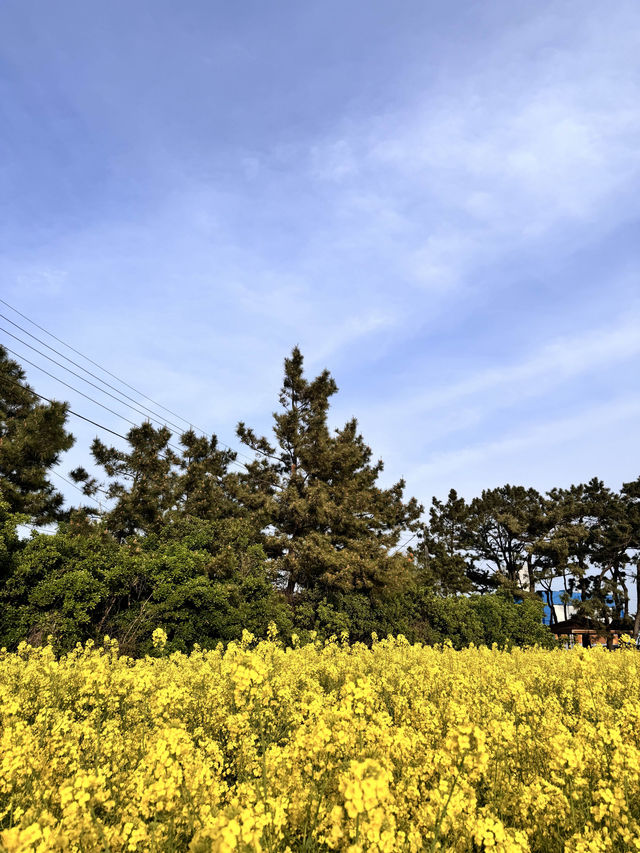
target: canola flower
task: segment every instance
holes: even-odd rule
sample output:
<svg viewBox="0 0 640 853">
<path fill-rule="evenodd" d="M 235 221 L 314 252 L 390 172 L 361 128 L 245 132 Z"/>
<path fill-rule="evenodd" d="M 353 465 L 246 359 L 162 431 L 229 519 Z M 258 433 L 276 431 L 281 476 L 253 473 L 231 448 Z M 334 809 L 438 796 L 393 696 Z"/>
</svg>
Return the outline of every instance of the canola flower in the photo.
<svg viewBox="0 0 640 853">
<path fill-rule="evenodd" d="M 374 642 L 371 648 L 338 640 L 285 649 L 274 634 L 261 643 L 245 632 L 242 642 L 211 650 L 133 660 L 120 655 L 114 641 L 97 648 L 90 643 L 58 658 L 50 646 L 0 653 L 0 849 L 7 851 L 219 851 L 291 851 L 400 851 L 628 853 L 640 848 L 640 656 L 634 651 L 611 653 L 598 649 L 565 651 L 432 648 L 408 644 L 402 637 Z M 158 628 L 153 641 L 160 652 L 167 636 Z"/>
</svg>

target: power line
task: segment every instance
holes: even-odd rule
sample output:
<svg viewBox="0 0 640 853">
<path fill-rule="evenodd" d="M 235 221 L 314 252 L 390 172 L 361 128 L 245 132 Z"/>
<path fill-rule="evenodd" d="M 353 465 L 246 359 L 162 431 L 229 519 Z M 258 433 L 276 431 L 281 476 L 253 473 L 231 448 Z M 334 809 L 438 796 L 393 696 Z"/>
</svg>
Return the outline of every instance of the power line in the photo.
<svg viewBox="0 0 640 853">
<path fill-rule="evenodd" d="M 179 431 L 183 431 L 183 428 L 165 418 L 161 418 L 158 413 L 147 407 L 134 398 L 121 391 L 72 359 L 62 353 L 25 329 L 0 312 L 1 317 L 15 327 L 19 329 L 25 334 L 97 380 L 99 382 L 115 391 L 122 397 L 141 406 L 142 409 L 158 417 L 158 422 L 170 426 Z M 70 370 L 17 336 L 4 329 L 0 329 L 21 342 L 69 372 L 77 376 L 103 393 L 108 394 L 107 392 Z M 138 409 L 133 409 L 141 414 Z M 119 398 L 113 397 L 121 402 Z"/>
<path fill-rule="evenodd" d="M 120 413 L 101 403 L 94 398 L 88 395 L 46 370 L 42 367 L 31 361 L 22 355 L 16 352 L 10 348 L 5 346 L 4 348 L 9 352 L 47 375 L 63 385 L 84 397 L 100 407 L 120 418 L 134 427 L 138 426 L 136 423 Z M 170 442 L 167 442 L 167 446 L 179 454 L 183 453 L 184 448 L 180 448 Z M 129 440 L 125 437 L 124 437 L 127 441 Z M 28 343 L 27 346 L 31 346 Z M 117 435 L 119 433 L 113 433 Z"/>
<path fill-rule="evenodd" d="M 127 441 L 127 437 L 91 419 L 68 408 L 67 409 L 68 413 L 89 423 L 126 441 Z M 26 387 L 28 391 L 40 399 L 52 405 L 54 404 L 54 401 L 40 394 L 30 387 Z M 0 381 L 7 381 L 24 390 L 25 386 L 9 377 L 0 375 Z"/>
<path fill-rule="evenodd" d="M 126 402 L 108 391 L 104 390 L 94 383 L 84 378 L 81 374 L 77 373 L 51 357 L 41 351 L 32 345 L 0 326 L 0 331 L 1 331 L 33 350 L 40 355 L 50 361 L 77 378 L 86 383 L 100 392 L 110 397 L 118 402 L 126 404 Z M 168 425 L 164 421 L 151 418 L 143 411 L 132 406 L 127 407 L 131 409 L 139 414 L 147 420 L 154 421 L 165 427 Z M 83 369 L 79 364 L 78 366 Z M 129 423 L 133 423 L 130 420 Z"/>
<path fill-rule="evenodd" d="M 74 391 L 109 412 L 121 418 L 135 427 L 135 423 L 117 412 L 108 407 L 61 379 L 8 347 L 4 347 L 7 351 Z M 127 437 L 69 408 L 66 410 L 71 414 L 101 429 L 126 441 L 129 441 Z M 43 401 L 53 404 L 53 401 L 35 391 L 29 387 L 29 391 Z M 24 386 L 9 377 L 0 375 L 0 378 L 10 382 L 16 386 L 24 389 Z M 179 453 L 183 453 L 183 449 L 179 448 L 169 442 L 167 446 L 173 449 Z M 236 464 L 246 469 L 247 468 L 235 460 L 231 460 L 229 464 Z"/>
<path fill-rule="evenodd" d="M 48 528 L 45 526 L 40 526 L 30 523 L 24 522 L 17 527 L 25 527 L 40 534 L 54 534 L 57 532 L 57 528 Z"/>
<path fill-rule="evenodd" d="M 408 539 L 403 543 L 400 544 L 389 556 L 393 556 L 400 551 L 405 547 L 414 539 L 415 539 L 418 534 L 418 532 L 416 532 Z"/>
<path fill-rule="evenodd" d="M 194 428 L 203 435 L 208 437 L 208 432 L 193 424 L 187 419 L 151 398 L 92 359 L 80 351 L 61 339 L 17 309 L 5 300 L 0 298 L 0 302 L 37 328 L 93 365 L 106 374 L 110 376 L 120 383 L 136 393 L 136 394 L 152 403 L 156 406 L 181 420 L 191 428 Z M 47 347 L 72 363 L 79 367 L 90 375 L 122 394 L 122 396 L 127 396 L 99 378 L 85 368 L 60 353 L 51 347 Z M 246 454 L 236 450 L 225 442 L 218 440 L 221 446 L 253 462 L 251 457 Z M 9 320 L 11 323 L 26 332 L 26 330 Z M 137 401 L 143 408 L 148 408 Z M 42 344 L 43 342 L 31 335 Z M 177 425 L 169 423 L 174 427 Z M 260 450 L 255 452 L 261 453 Z M 127 399 L 134 399 L 129 397 Z"/>
<path fill-rule="evenodd" d="M 39 399 L 52 405 L 55 404 L 53 400 L 42 395 L 29 386 L 22 385 L 22 384 L 8 376 L 0 374 L 0 381 L 8 382 L 17 387 L 23 390 L 26 390 Z M 69 408 L 66 409 L 68 413 L 109 433 L 126 441 L 128 441 L 127 437 Z M 54 469 L 51 469 L 52 473 L 70 485 L 86 497 L 93 501 L 100 507 L 101 505 L 99 501 L 86 493 L 74 483 L 65 477 Z M 41 530 L 34 525 L 28 524 L 23 525 L 33 529 Z M 98 491 L 108 496 L 108 494 L 104 489 L 98 488 Z M 20 358 L 21 356 L 6 347 L 5 348 L 10 352 Z M 39 367 L 26 359 L 24 360 L 36 367 Z M 47 371 L 42 371 L 44 372 L 56 379 L 53 375 L 48 373 Z M 75 390 L 72 386 L 68 386 Z M 234 463 L 238 465 L 242 463 Z M 68 384 L 63 382 L 64 385 Z"/>
<path fill-rule="evenodd" d="M 63 385 L 79 394 L 112 414 L 113 414 L 135 427 L 136 423 L 127 418 L 116 411 L 106 406 L 68 383 L 13 350 L 6 346 L 7 351 L 39 370 Z"/>
<path fill-rule="evenodd" d="M 101 507 L 101 503 L 95 498 L 90 495 L 88 495 L 75 483 L 64 476 L 54 469 L 50 469 L 53 474 L 58 477 L 72 487 L 89 499 Z M 108 494 L 105 490 L 99 488 L 96 490 L 106 495 Z"/>
<path fill-rule="evenodd" d="M 46 354 L 42 352 L 32 345 L 0 326 L 0 330 L 34 351 L 43 357 L 60 367 L 67 372 L 83 381 L 100 392 L 112 398 L 117 401 L 127 405 L 125 401 L 106 391 L 77 373 Z M 88 396 L 78 389 L 72 386 L 45 370 L 41 367 L 30 361 L 9 348 L 4 347 L 10 352 L 48 375 L 55 380 L 60 382 L 98 405 L 121 418 L 136 427 L 135 423 L 124 416 L 105 406 L 93 398 Z M 128 407 L 142 416 L 145 420 L 152 421 L 168 428 L 168 424 L 175 427 L 178 429 L 177 425 L 154 418 L 151 418 L 144 412 L 130 405 Z M 176 452 L 182 454 L 184 449 L 177 446 L 169 442 L 167 446 L 171 448 Z M 230 460 L 230 464 L 235 464 L 245 468 L 247 468 L 235 460 Z M 82 370 L 84 370 L 81 365 L 76 365 Z M 230 451 L 235 453 L 232 448 L 228 448 Z M 72 364 L 76 364 L 77 363 L 70 360 Z M 143 406 L 148 411 L 153 411 Z M 95 375 L 88 371 L 89 375 Z M 133 399 L 125 395 L 121 395 L 131 399 Z M 66 358 L 63 354 L 62 358 Z M 100 381 L 99 377 L 95 377 Z M 0 316 L 4 316 L 1 313 Z M 48 346 L 45 343 L 44 346 Z M 54 350 L 52 351 L 56 352 L 58 351 Z"/>
<path fill-rule="evenodd" d="M 102 366 L 37 323 L 10 304 L 5 300 L 0 298 L 0 302 L 46 334 L 89 362 L 140 396 L 173 415 L 191 426 L 190 422 L 181 416 L 146 395 Z M 198 428 L 200 432 L 206 434 L 205 431 Z"/>
<path fill-rule="evenodd" d="M 154 400 L 61 339 L 17 309 L 5 300 L 0 298 L 0 302 L 40 330 L 139 395 L 178 418 L 208 438 L 208 433 L 201 428 L 193 425 L 188 420 Z M 0 329 L 13 338 L 92 387 L 140 414 L 147 420 L 152 420 L 165 426 L 170 425 L 179 430 L 178 426 L 172 422 L 150 418 L 148 415 L 105 390 L 36 348 L 8 330 L 0 327 Z M 1 317 L 36 341 L 52 351 L 128 400 L 135 402 L 148 412 L 158 414 L 141 403 L 118 389 L 95 374 L 46 343 L 0 312 Z M 96 400 L 8 347 L 5 347 L 9 352 L 102 408 L 133 426 L 137 425 L 128 418 Z M 216 435 L 217 443 L 229 451 L 252 462 L 252 457 L 219 440 Z M 248 470 L 246 463 L 233 459 L 228 463 L 244 471 Z M 280 460 L 257 448 L 252 448 L 255 453 Z M 184 450 L 168 442 L 168 446 L 181 455 Z M 93 421 L 69 410 L 73 414 L 95 425 L 101 426 Z M 115 431 L 100 427 L 118 436 Z M 282 490 L 282 486 L 273 485 L 278 490 Z"/>
</svg>

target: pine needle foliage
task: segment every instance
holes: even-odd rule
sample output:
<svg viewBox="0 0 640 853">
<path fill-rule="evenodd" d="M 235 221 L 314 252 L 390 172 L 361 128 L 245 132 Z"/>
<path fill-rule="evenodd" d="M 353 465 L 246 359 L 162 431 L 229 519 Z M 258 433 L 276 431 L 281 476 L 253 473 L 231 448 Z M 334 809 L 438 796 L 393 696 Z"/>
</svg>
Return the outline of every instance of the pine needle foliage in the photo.
<svg viewBox="0 0 640 853">
<path fill-rule="evenodd" d="M 268 524 L 267 551 L 276 559 L 281 582 L 289 598 L 308 590 L 331 592 L 365 591 L 373 594 L 402 587 L 410 580 L 406 555 L 391 555 L 404 531 L 417 529 L 422 508 L 414 498 L 404 501 L 404 480 L 386 489 L 377 485 L 384 463 L 372 460 L 372 452 L 359 432 L 356 418 L 349 420 L 343 427 L 331 430 L 328 421 L 330 399 L 339 389 L 327 369 L 311 380 L 305 378 L 302 352 L 296 346 L 284 364 L 284 379 L 279 397 L 280 409 L 274 413 L 274 442 L 260 436 L 241 422 L 237 429 L 238 438 L 256 453 L 256 459 L 240 479 L 247 499 L 262 493 L 260 508 Z"/>
<path fill-rule="evenodd" d="M 43 524 L 60 519 L 63 515 L 63 496 L 48 479 L 48 471 L 58 463 L 61 454 L 73 445 L 75 439 L 65 428 L 68 406 L 61 402 L 43 403 L 27 384 L 25 374 L 18 363 L 9 358 L 6 350 L 0 345 L 0 493 L 12 512 L 24 514 L 33 524 Z"/>
</svg>

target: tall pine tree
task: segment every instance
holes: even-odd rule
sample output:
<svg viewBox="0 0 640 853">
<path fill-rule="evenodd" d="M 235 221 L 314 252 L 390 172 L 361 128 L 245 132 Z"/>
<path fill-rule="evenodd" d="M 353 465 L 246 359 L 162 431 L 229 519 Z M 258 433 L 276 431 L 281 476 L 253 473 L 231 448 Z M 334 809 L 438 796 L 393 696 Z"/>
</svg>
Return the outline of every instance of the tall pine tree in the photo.
<svg viewBox="0 0 640 853">
<path fill-rule="evenodd" d="M 63 495 L 48 480 L 48 471 L 58 463 L 61 454 L 73 445 L 75 439 L 65 428 L 68 406 L 61 402 L 42 402 L 26 382 L 24 372 L 18 363 L 9 358 L 6 350 L 0 346 L 0 497 L 8 504 L 10 511 L 27 515 L 34 524 L 42 524 L 62 518 Z"/>
<path fill-rule="evenodd" d="M 236 432 L 241 441 L 256 452 L 257 459 L 239 479 L 244 489 L 244 500 L 262 512 L 267 526 L 267 550 L 276 562 L 281 583 L 289 598 L 304 590 L 325 593 L 363 592 L 376 594 L 407 582 L 407 556 L 393 553 L 404 530 L 417 530 L 422 508 L 414 498 L 403 500 L 404 480 L 383 490 L 376 484 L 383 469 L 382 461 L 372 462 L 372 452 L 359 433 L 355 418 L 332 432 L 327 421 L 330 399 L 337 391 L 337 384 L 326 369 L 312 381 L 304 377 L 302 353 L 296 346 L 284 365 L 284 379 L 279 399 L 281 409 L 274 414 L 274 444 L 240 423 Z"/>
<path fill-rule="evenodd" d="M 171 446 L 172 432 L 166 427 L 155 427 L 147 421 L 127 432 L 128 449 L 122 450 L 106 445 L 97 437 L 92 443 L 91 450 L 94 461 L 106 474 L 107 482 L 102 485 L 82 467 L 70 473 L 75 482 L 84 483 L 83 489 L 87 495 L 95 495 L 100 489 L 113 503 L 102 519 L 106 527 L 120 542 L 135 536 L 165 533 L 167 528 L 178 520 L 189 517 L 205 521 L 215 521 L 240 514 L 239 505 L 234 496 L 234 481 L 227 469 L 236 456 L 232 451 L 220 449 L 215 435 L 210 438 L 197 436 L 193 430 L 186 431 L 180 438 L 180 453 Z"/>
</svg>

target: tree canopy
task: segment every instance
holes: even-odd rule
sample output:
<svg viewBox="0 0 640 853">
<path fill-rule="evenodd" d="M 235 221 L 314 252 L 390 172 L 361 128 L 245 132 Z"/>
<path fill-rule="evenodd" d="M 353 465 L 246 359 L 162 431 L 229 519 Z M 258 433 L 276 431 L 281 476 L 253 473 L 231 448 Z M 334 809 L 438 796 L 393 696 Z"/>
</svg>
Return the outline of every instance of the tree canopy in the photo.
<svg viewBox="0 0 640 853">
<path fill-rule="evenodd" d="M 42 401 L 27 384 L 24 372 L 18 363 L 11 359 L 5 349 L 0 346 L 0 494 L 12 512 L 24 514 L 32 523 L 43 524 L 63 518 L 63 496 L 49 480 L 49 470 L 60 461 L 61 454 L 73 446 L 74 438 L 66 429 L 67 403 Z"/>
<path fill-rule="evenodd" d="M 467 501 L 452 488 L 445 500 L 433 498 L 426 521 L 418 500 L 405 497 L 405 482 L 383 483 L 383 460 L 375 459 L 354 418 L 338 425 L 331 423 L 331 403 L 339 388 L 327 369 L 309 379 L 299 347 L 286 360 L 271 436 L 263 436 L 241 421 L 236 436 L 253 454 L 246 463 L 212 436 L 189 429 L 180 434 L 146 421 L 128 430 L 125 446 L 115 447 L 96 437 L 90 446 L 90 462 L 69 473 L 85 494 L 98 500 L 101 508 L 67 507 L 48 477 L 74 440 L 66 428 L 67 404 L 40 398 L 28 385 L 21 367 L 0 348 L 0 643 L 14 646 L 25 638 L 36 643 L 51 634 L 62 648 L 109 632 L 133 655 L 150 651 L 152 630 L 160 625 L 169 633 L 169 648 L 182 649 L 240 638 L 244 627 L 260 635 L 273 620 L 283 636 L 349 633 L 353 639 L 369 640 L 372 633 L 402 633 L 410 639 L 431 642 L 547 643 L 553 640 L 541 621 L 543 602 L 549 604 L 551 620 L 557 619 L 553 598 L 561 590 L 566 615 L 570 607 L 607 629 L 615 622 L 640 631 L 640 616 L 631 613 L 633 593 L 640 594 L 640 479 L 630 480 L 617 493 L 598 479 L 541 493 L 532 488 L 508 484 L 486 490 Z M 16 532 L 25 521 L 59 523 L 54 536 L 33 534 L 28 541 Z"/>
<path fill-rule="evenodd" d="M 326 593 L 354 591 L 375 593 L 407 581 L 406 559 L 394 559 L 393 551 L 404 531 L 417 530 L 422 508 L 414 498 L 404 501 L 404 480 L 382 489 L 378 483 L 383 468 L 382 460 L 372 461 L 372 451 L 365 443 L 354 418 L 333 431 L 328 424 L 329 400 L 339 389 L 326 369 L 311 381 L 304 376 L 302 354 L 296 346 L 284 365 L 284 379 L 279 398 L 280 410 L 274 413 L 274 442 L 259 436 L 242 422 L 237 429 L 238 438 L 256 453 L 257 459 L 242 478 L 250 494 L 255 494 L 263 483 L 268 483 L 267 497 L 263 506 L 270 530 L 266 548 L 276 563 L 279 576 L 290 600 L 296 592 L 319 590 Z"/>
</svg>

